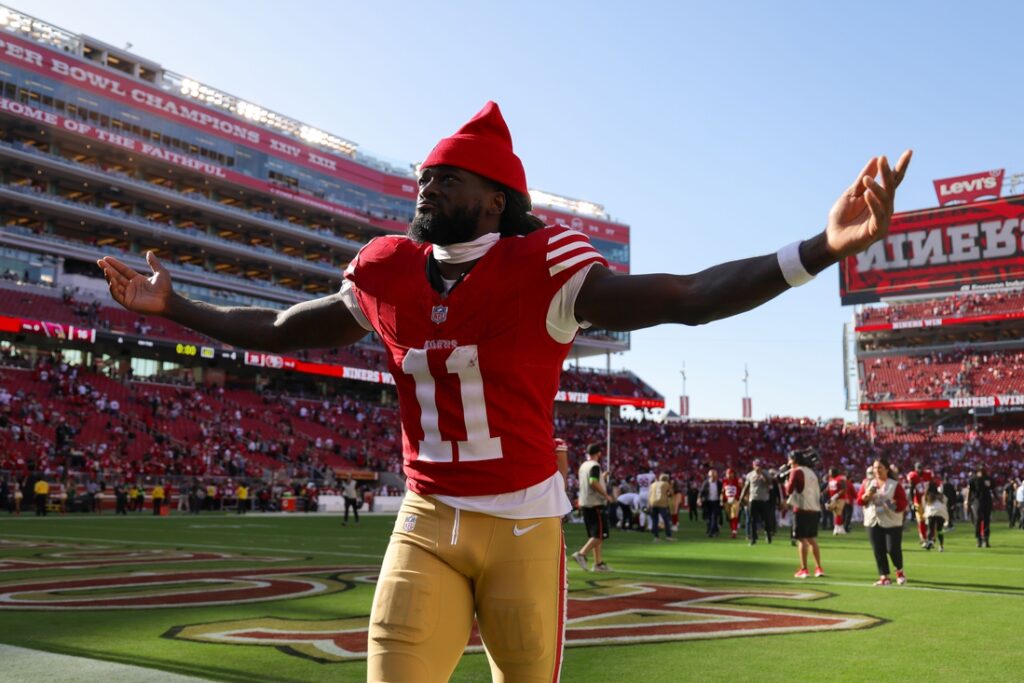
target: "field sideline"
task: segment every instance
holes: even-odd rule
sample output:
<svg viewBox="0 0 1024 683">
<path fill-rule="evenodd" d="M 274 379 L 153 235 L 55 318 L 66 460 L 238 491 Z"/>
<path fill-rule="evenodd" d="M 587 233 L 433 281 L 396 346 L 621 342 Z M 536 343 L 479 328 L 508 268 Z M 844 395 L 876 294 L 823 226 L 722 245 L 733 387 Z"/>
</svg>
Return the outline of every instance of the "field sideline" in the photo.
<svg viewBox="0 0 1024 683">
<path fill-rule="evenodd" d="M 587 574 L 569 561 L 570 602 L 563 681 L 681 681 L 723 677 L 738 680 L 800 680 L 813 675 L 839 681 L 957 679 L 961 681 L 1022 681 L 1020 636 L 1024 611 L 1024 532 L 1008 529 L 1004 518 L 994 524 L 991 549 L 976 549 L 971 528 L 964 523 L 948 534 L 946 553 L 919 549 L 913 528 L 904 535 L 908 586 L 877 588 L 870 549 L 862 528 L 847 537 L 821 537 L 827 578 L 793 580 L 796 553 L 785 538 L 751 547 L 741 540 L 704 538 L 702 524 L 683 522 L 679 544 L 652 543 L 649 533 L 616 532 L 605 547 L 612 574 Z M 218 681 L 363 681 L 362 651 L 374 580 L 395 516 L 363 516 L 361 524 L 342 527 L 337 516 L 203 514 L 162 518 L 135 516 L 0 517 L 0 643 L 144 667 Z M 489 681 L 487 661 L 473 642 L 452 681 Z M 570 551 L 583 543 L 582 525 L 566 526 Z M 48 680 L 70 680 L 55 671 Z"/>
</svg>

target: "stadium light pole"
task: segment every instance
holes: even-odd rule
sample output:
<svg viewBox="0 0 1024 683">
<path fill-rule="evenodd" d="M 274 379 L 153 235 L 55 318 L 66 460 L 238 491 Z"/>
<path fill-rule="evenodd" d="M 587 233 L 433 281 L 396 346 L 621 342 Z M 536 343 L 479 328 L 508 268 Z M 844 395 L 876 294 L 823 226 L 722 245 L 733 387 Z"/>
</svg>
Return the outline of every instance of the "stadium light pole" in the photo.
<svg viewBox="0 0 1024 683">
<path fill-rule="evenodd" d="M 611 406 L 605 406 L 606 432 L 606 466 L 605 470 L 610 476 L 611 469 L 610 465 L 611 457 Z"/>
</svg>

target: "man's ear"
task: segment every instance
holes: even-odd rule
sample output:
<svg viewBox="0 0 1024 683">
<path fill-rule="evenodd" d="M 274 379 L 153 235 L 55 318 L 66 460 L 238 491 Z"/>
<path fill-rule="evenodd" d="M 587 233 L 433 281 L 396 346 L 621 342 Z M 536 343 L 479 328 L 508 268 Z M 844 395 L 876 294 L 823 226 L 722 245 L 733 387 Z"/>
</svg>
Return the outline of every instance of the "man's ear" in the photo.
<svg viewBox="0 0 1024 683">
<path fill-rule="evenodd" d="M 488 214 L 500 216 L 503 212 L 505 208 L 507 200 L 505 193 L 501 191 L 496 191 L 492 193 L 491 198 L 488 204 Z"/>
</svg>

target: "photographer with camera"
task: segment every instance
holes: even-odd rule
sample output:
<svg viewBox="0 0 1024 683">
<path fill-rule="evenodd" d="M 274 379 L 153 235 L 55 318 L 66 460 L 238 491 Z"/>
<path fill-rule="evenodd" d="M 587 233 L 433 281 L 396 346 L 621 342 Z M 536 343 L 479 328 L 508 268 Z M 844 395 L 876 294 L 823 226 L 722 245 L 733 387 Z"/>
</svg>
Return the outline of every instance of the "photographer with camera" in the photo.
<svg viewBox="0 0 1024 683">
<path fill-rule="evenodd" d="M 808 551 L 812 552 L 815 562 L 814 577 L 825 577 L 825 572 L 821 565 L 820 549 L 817 541 L 821 491 L 817 476 L 812 468 L 818 465 L 818 454 L 813 448 L 800 450 L 795 450 L 788 453 L 789 465 L 787 469 L 780 472 L 780 476 L 788 475 L 785 490 L 787 497 L 787 504 L 793 509 L 793 518 L 794 534 L 797 544 L 800 566 L 794 577 L 807 579 L 810 575 L 807 567 Z"/>
<path fill-rule="evenodd" d="M 903 569 L 902 543 L 903 527 L 903 517 L 908 505 L 908 500 L 905 490 L 895 478 L 889 476 L 891 467 L 888 461 L 882 458 L 877 458 L 870 469 L 874 474 L 864 481 L 856 500 L 864 509 L 864 524 L 868 532 L 880 577 L 875 586 L 888 586 L 892 583 L 889 577 L 890 568 L 888 558 L 895 567 L 897 583 L 901 586 L 907 582 Z"/>
</svg>

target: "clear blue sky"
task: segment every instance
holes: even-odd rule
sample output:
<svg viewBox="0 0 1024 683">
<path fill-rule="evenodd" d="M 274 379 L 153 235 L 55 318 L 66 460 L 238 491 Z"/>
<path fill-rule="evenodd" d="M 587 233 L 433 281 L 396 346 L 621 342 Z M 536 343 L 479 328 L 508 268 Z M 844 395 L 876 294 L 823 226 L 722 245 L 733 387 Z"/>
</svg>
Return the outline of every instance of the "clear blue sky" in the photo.
<svg viewBox="0 0 1024 683">
<path fill-rule="evenodd" d="M 915 149 L 914 163 L 897 199 L 897 211 L 936 205 L 931 179 L 996 168 L 1024 171 L 1023 94 L 1018 85 L 1024 5 L 1014 2 L 859 2 L 516 2 L 275 1 L 13 0 L 10 5 L 67 29 L 122 46 L 165 67 L 355 141 L 368 151 L 403 161 L 416 161 L 492 98 L 501 104 L 532 187 L 602 203 L 613 217 L 632 226 L 632 272 L 693 272 L 725 260 L 766 253 L 823 229 L 829 207 L 870 156 Z M 694 417 L 739 417 L 744 363 L 748 364 L 755 415 L 854 416 L 844 410 L 841 332 L 852 311 L 839 305 L 837 268 L 831 268 L 815 281 L 743 316 L 698 328 L 670 326 L 634 333 L 631 353 L 613 357 L 613 367 L 633 369 L 676 404 L 684 361 Z"/>
</svg>

